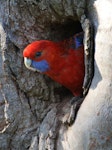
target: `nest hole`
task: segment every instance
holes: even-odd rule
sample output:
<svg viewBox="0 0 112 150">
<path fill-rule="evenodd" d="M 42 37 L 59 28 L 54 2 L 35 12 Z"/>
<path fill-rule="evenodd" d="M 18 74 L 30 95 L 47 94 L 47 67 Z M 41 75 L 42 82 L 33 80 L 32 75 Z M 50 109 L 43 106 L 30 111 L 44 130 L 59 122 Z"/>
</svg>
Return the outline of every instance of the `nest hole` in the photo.
<svg viewBox="0 0 112 150">
<path fill-rule="evenodd" d="M 49 31 L 50 35 L 49 33 L 50 40 L 57 41 L 61 41 L 63 40 L 71 37 L 78 33 L 83 32 L 83 30 L 80 22 L 79 21 L 75 21 L 71 19 L 67 19 L 66 21 L 62 23 L 58 23 L 50 24 L 49 29 Z M 71 91 L 70 91 L 64 87 L 62 86 L 59 88 L 57 88 L 54 90 L 55 94 L 61 95 L 60 96 L 61 98 L 68 97 L 66 96 L 70 96 L 72 95 Z"/>
<path fill-rule="evenodd" d="M 81 23 L 79 21 L 75 21 L 71 19 L 68 19 L 62 23 L 58 23 L 50 24 L 49 27 L 49 38 L 54 41 L 60 41 L 68 38 L 76 34 L 77 33 L 83 32 L 83 30 L 81 26 Z"/>
</svg>

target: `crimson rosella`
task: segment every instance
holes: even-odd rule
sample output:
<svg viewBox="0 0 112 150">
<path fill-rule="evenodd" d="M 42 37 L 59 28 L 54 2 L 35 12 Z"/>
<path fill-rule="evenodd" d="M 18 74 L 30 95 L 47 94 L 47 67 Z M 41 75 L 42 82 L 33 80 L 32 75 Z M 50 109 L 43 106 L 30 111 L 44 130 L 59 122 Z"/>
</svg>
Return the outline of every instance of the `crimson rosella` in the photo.
<svg viewBox="0 0 112 150">
<path fill-rule="evenodd" d="M 77 34 L 71 38 L 60 42 L 55 42 L 46 40 L 42 40 L 33 42 L 26 47 L 23 52 L 24 60 L 26 67 L 32 70 L 37 71 L 43 73 L 47 75 L 51 78 L 57 82 L 61 84 L 67 88 L 72 92 L 74 96 L 81 96 L 83 91 L 82 89 L 85 71 L 84 62 L 84 54 L 83 37 L 83 33 L 79 33 L 81 34 Z"/>
<path fill-rule="evenodd" d="M 70 38 L 60 42 L 56 42 L 45 40 L 36 41 L 30 44 L 24 49 L 23 54 L 24 58 L 24 62 L 27 68 L 47 75 L 54 80 L 61 84 L 67 88 L 72 92 L 75 97 L 72 99 L 71 104 L 71 109 L 69 117 L 66 118 L 64 122 L 70 125 L 73 123 L 76 116 L 76 114 L 83 100 L 83 87 L 82 89 L 84 78 L 85 73 L 84 56 L 83 36 L 83 33 L 79 33 Z"/>
</svg>

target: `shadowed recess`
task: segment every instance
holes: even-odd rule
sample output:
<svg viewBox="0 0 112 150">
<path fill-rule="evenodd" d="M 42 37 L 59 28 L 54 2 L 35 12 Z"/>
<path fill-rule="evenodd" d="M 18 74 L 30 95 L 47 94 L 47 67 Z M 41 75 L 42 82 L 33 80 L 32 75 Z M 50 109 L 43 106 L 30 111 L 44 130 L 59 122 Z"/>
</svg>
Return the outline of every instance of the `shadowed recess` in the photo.
<svg viewBox="0 0 112 150">
<path fill-rule="evenodd" d="M 58 41 L 66 39 L 74 35 L 75 34 L 83 31 L 81 25 L 82 24 L 78 21 L 75 21 L 71 19 L 68 19 L 62 23 L 57 23 L 57 22 L 53 24 L 48 24 L 49 34 L 48 36 L 51 40 Z"/>
</svg>

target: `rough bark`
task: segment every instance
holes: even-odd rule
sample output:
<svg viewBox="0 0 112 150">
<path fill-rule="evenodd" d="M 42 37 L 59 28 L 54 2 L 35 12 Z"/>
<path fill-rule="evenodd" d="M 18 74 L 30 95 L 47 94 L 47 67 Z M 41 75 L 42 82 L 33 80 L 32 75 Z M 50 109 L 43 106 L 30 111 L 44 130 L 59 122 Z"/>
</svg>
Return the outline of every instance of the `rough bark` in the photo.
<svg viewBox="0 0 112 150">
<path fill-rule="evenodd" d="M 111 128 L 112 120 L 111 114 L 112 108 L 112 95 L 111 97 L 112 85 L 111 83 L 112 79 L 112 65 L 111 60 L 112 56 L 111 47 L 111 29 L 112 23 L 111 19 L 112 9 L 112 4 L 111 0 L 96 0 L 98 1 L 90 0 L 80 0 L 82 1 L 74 0 L 59 1 L 55 0 L 30 0 L 32 1 L 26 0 L 25 1 L 19 0 L 6 0 L 8 1 L 0 0 L 0 35 L 1 42 L 0 49 L 0 84 L 1 88 L 0 95 L 0 149 L 2 150 L 6 149 L 17 150 L 46 150 L 44 149 L 53 150 L 55 149 L 60 150 L 105 150 L 103 149 L 110 150 L 112 146 L 112 126 Z M 70 96 L 65 95 L 65 89 L 42 74 L 32 72 L 26 69 L 23 63 L 22 52 L 24 47 L 29 43 L 35 40 L 42 39 L 49 39 L 58 41 L 73 35 L 81 30 L 79 21 L 86 15 L 90 19 L 92 24 L 94 27 L 95 51 L 95 63 L 94 61 L 95 70 L 94 77 L 89 92 L 79 110 L 75 123 L 70 127 L 64 126 L 62 122 L 64 116 L 69 110 L 70 106 L 69 102 Z M 106 6 L 106 11 L 103 10 Z"/>
</svg>

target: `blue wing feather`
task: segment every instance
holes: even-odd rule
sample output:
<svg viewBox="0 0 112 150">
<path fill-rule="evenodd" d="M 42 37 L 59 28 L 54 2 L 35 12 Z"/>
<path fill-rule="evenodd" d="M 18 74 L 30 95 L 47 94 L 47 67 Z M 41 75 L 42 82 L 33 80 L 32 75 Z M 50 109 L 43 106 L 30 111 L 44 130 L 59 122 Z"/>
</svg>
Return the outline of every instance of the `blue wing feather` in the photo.
<svg viewBox="0 0 112 150">
<path fill-rule="evenodd" d="M 83 45 L 83 36 L 84 38 L 83 34 L 80 34 L 76 36 L 75 39 L 75 47 L 78 48 Z"/>
</svg>

